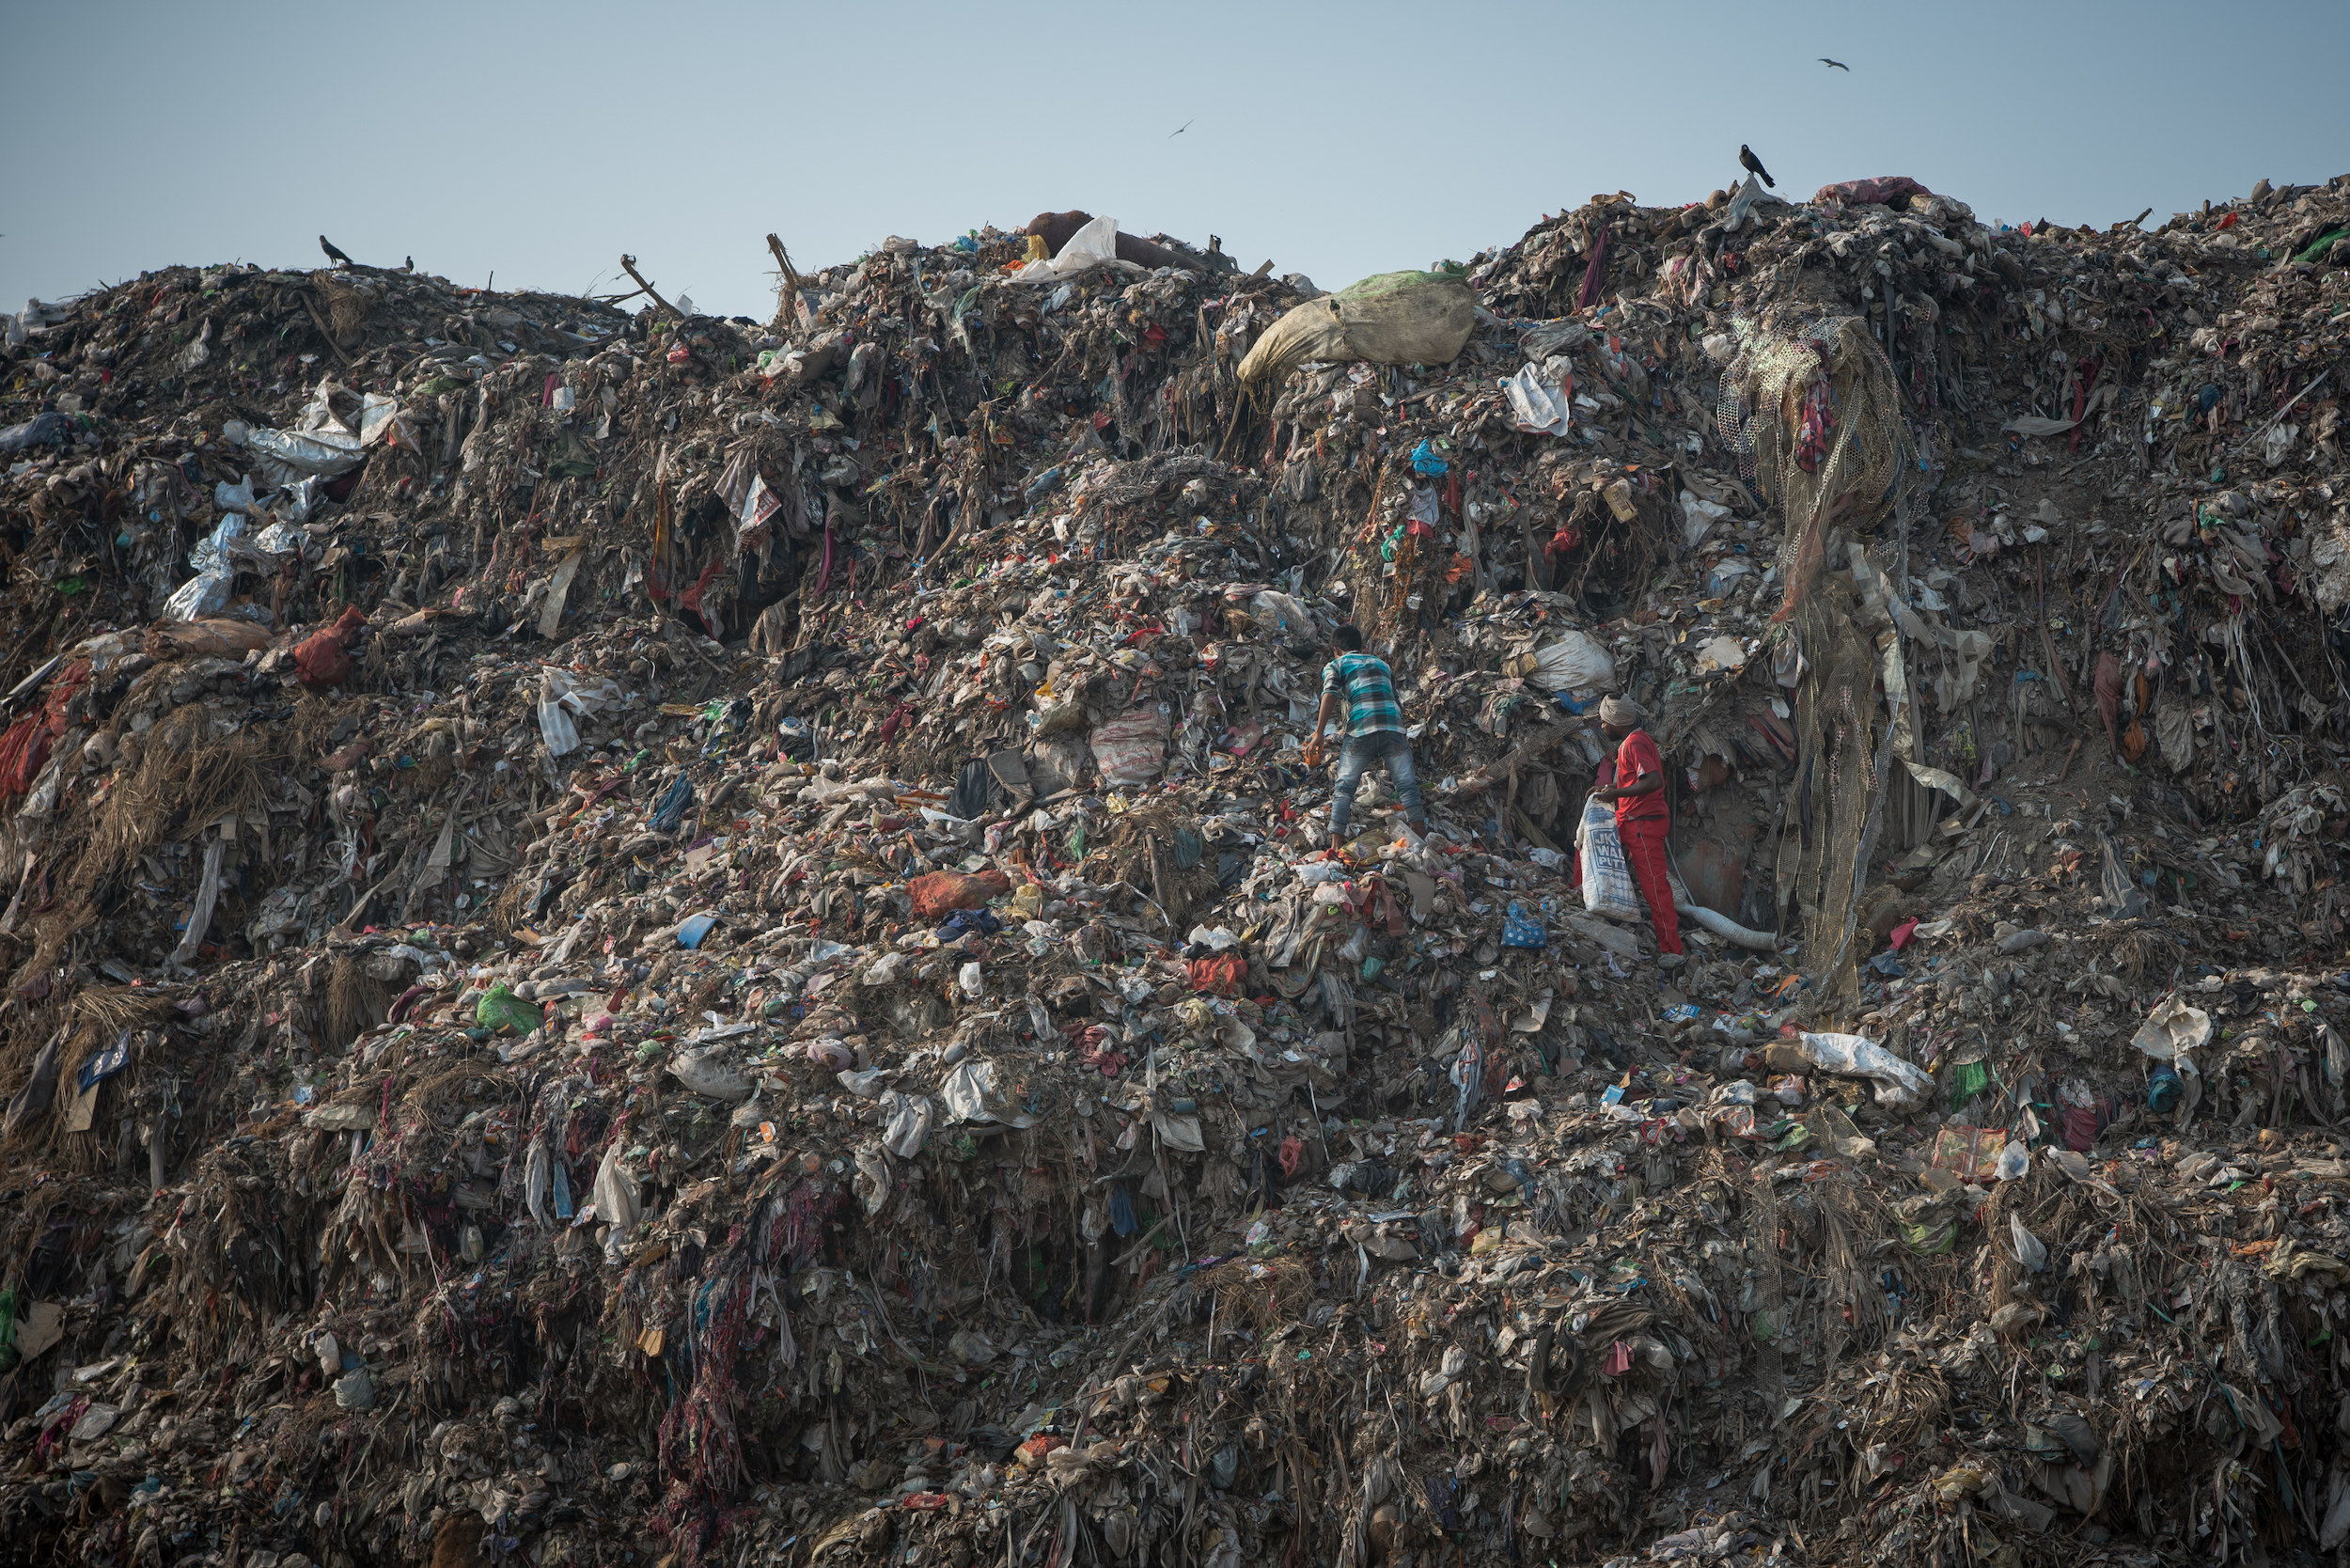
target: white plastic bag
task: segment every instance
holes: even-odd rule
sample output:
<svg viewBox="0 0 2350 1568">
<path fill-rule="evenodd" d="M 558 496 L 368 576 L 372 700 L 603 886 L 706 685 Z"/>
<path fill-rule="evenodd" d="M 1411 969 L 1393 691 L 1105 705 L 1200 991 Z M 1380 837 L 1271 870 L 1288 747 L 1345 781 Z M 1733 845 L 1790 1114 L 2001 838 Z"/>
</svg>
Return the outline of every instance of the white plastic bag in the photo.
<svg viewBox="0 0 2350 1568">
<path fill-rule="evenodd" d="M 671 1059 L 671 1074 L 691 1091 L 740 1104 L 751 1098 L 755 1087 L 750 1078 L 716 1049 L 681 1051 Z"/>
<path fill-rule="evenodd" d="M 634 1229 L 640 1215 L 640 1190 L 634 1178 L 620 1163 L 621 1139 L 615 1137 L 608 1146 L 603 1157 L 593 1184 L 592 1197 L 598 1217 L 612 1227 L 616 1236 L 624 1236 Z"/>
<path fill-rule="evenodd" d="M 1630 920 L 1644 918 L 1646 912 L 1622 847 L 1612 807 L 1593 797 L 1587 797 L 1577 839 L 1582 897 L 1587 910 L 1609 918 Z"/>
<path fill-rule="evenodd" d="M 560 758 L 582 745 L 572 713 L 591 714 L 620 702 L 624 693 L 608 676 L 591 684 L 584 683 L 565 670 L 542 666 L 536 712 L 542 737 L 552 756 Z"/>
<path fill-rule="evenodd" d="M 1560 376 L 1545 375 L 1544 368 L 1530 362 L 1501 384 L 1520 431 L 1563 436 L 1571 426 L 1572 409 Z"/>
<path fill-rule="evenodd" d="M 1009 277 L 1010 281 L 1022 283 L 1056 282 L 1077 275 L 1098 265 L 1120 266 L 1116 254 L 1118 224 L 1114 217 L 1094 217 L 1073 234 L 1056 256 L 1047 260 L 1028 262 Z M 1140 272 L 1140 267 L 1124 263 L 1131 270 Z"/>
<path fill-rule="evenodd" d="M 1702 540 L 1715 523 L 1729 515 L 1730 507 L 1700 497 L 1691 491 L 1684 490 L 1679 496 L 1684 522 L 1684 545 L 1694 549 Z M 1726 566 L 1736 560 L 1736 557 L 1720 564 Z"/>
<path fill-rule="evenodd" d="M 1607 647 L 1590 634 L 1571 628 L 1561 632 L 1556 640 L 1543 648 L 1505 660 L 1504 673 L 1524 679 L 1545 691 L 1581 691 L 1611 687 L 1615 681 L 1615 666 Z"/>
<path fill-rule="evenodd" d="M 392 426 L 400 412 L 399 398 L 376 391 L 362 394 L 359 415 L 358 439 L 362 447 L 376 445 Z"/>
<path fill-rule="evenodd" d="M 1268 588 L 1256 592 L 1249 603 L 1253 615 L 1277 637 L 1310 640 L 1319 644 L 1324 636 L 1320 620 L 1300 601 L 1287 593 Z"/>
<path fill-rule="evenodd" d="M 939 1087 L 951 1121 L 959 1122 L 995 1122 L 1016 1128 L 1031 1126 L 1036 1119 L 1019 1111 L 1002 1090 L 995 1064 L 990 1060 L 967 1059 L 951 1069 Z"/>
<path fill-rule="evenodd" d="M 524 1185 L 526 1207 L 534 1222 L 542 1230 L 551 1228 L 548 1199 L 550 1194 L 552 1159 L 543 1137 L 533 1139 L 528 1151 Z"/>
<path fill-rule="evenodd" d="M 2133 1045 L 2153 1059 L 2165 1062 L 2183 1061 L 2208 1043 L 2214 1030 L 2208 1011 L 2190 1006 L 2173 995 L 2155 1006 L 2132 1039 Z"/>
<path fill-rule="evenodd" d="M 1878 1104 L 1900 1109 L 1913 1109 L 1924 1105 L 1935 1087 L 1930 1074 L 1863 1036 L 1835 1033 L 1804 1033 L 1798 1037 L 1798 1049 L 1810 1063 L 1834 1074 L 1870 1078 L 1877 1084 L 1874 1096 Z"/>
<path fill-rule="evenodd" d="M 885 1122 L 885 1146 L 899 1158 L 911 1159 L 919 1154 L 926 1143 L 934 1121 L 933 1102 L 926 1095 L 909 1095 L 891 1090 L 881 1098 Z"/>
<path fill-rule="evenodd" d="M 551 756 L 559 758 L 578 748 L 581 743 L 576 727 L 560 700 L 568 692 L 556 690 L 556 677 L 542 677 L 541 691 L 535 710 L 543 740 Z"/>
</svg>

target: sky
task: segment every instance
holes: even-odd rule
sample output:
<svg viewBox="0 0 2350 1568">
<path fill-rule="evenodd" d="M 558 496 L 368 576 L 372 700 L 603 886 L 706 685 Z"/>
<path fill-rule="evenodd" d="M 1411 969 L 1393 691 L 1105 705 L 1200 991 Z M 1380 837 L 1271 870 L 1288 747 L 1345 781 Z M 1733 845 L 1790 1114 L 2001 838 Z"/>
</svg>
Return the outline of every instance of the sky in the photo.
<svg viewBox="0 0 2350 1568">
<path fill-rule="evenodd" d="M 2350 7 L 2338 0 L 2248 0 L 2226 8 L 2154 3 L 1648 3 L 1035 4 L 502 3 L 305 6 L 78 2 L 8 8 L 7 90 L 0 93 L 0 311 L 177 263 L 321 266 L 320 233 L 362 263 L 415 266 L 465 285 L 617 293 L 623 251 L 667 297 L 764 321 L 774 306 L 773 230 L 803 272 L 853 260 L 893 233 L 928 243 L 1072 207 L 1204 245 L 1213 233 L 1246 268 L 1268 259 L 1327 288 L 1509 243 L 1543 216 L 1622 189 L 1647 204 L 1697 200 L 1735 180 L 1742 141 L 1797 200 L 1828 181 L 1899 173 L 1969 203 L 1985 221 L 2107 224 L 2242 196 L 2258 180 L 2313 183 L 2350 171 L 2350 130 L 2337 74 L 2350 49 Z"/>
</svg>

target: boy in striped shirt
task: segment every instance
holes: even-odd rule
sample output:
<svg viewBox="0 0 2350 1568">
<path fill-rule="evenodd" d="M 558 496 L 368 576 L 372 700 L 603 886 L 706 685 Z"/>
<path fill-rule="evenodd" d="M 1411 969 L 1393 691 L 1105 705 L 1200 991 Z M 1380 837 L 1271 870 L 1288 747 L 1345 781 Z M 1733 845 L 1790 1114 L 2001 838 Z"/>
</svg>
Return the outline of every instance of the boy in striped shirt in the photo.
<svg viewBox="0 0 2350 1568">
<path fill-rule="evenodd" d="M 1342 845 L 1361 777 L 1374 762 L 1384 762 L 1415 832 L 1426 834 L 1427 819 L 1390 671 L 1385 661 L 1362 651 L 1362 636 L 1356 626 L 1339 625 L 1333 636 L 1335 657 L 1324 667 L 1322 699 L 1313 732 L 1304 750 L 1307 765 L 1319 768 L 1324 753 L 1324 734 L 1343 698 L 1348 725 L 1339 761 L 1332 808 L 1330 848 L 1335 854 Z"/>
</svg>

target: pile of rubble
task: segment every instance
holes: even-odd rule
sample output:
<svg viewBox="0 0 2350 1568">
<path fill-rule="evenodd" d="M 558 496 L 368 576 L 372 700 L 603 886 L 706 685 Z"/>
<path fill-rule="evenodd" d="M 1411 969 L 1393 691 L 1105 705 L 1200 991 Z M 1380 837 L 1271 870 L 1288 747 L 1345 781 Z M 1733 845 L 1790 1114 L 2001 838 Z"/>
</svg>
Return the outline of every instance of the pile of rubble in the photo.
<svg viewBox="0 0 2350 1568">
<path fill-rule="evenodd" d="M 175 269 L 3 321 L 0 939 L 0 1527 L 23 1560 L 276 1568 L 385 1562 L 1420 1562 L 1492 1560 L 2260 1560 L 2350 1540 L 2336 1334 L 2350 1262 L 2341 879 L 2350 510 L 2339 453 L 2350 177 L 2109 230 L 1992 228 L 1911 180 L 1859 180 L 1788 204 L 1753 184 L 1682 208 L 1602 197 L 1498 252 L 1340 291 L 1073 212 L 797 273 L 769 323 L 460 288 L 413 272 Z M 1637 698 L 1667 758 L 1689 963 L 1658 965 L 1650 929 L 1587 911 L 1574 853 L 1604 693 Z M 1333 854 L 1327 777 L 1303 758 L 1340 623 L 1390 660 L 1434 819 L 1419 836 L 1373 784 Z"/>
</svg>

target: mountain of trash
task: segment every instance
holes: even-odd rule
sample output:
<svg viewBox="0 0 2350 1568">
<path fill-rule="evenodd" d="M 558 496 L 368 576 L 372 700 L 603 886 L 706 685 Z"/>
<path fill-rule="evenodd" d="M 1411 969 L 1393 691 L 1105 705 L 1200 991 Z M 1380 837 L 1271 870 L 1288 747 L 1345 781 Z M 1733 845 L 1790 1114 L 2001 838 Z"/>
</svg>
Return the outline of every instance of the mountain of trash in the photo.
<svg viewBox="0 0 2350 1568">
<path fill-rule="evenodd" d="M 161 1568 L 791 1563 L 1419 1567 L 1465 1562 L 2271 1563 L 2350 1542 L 2349 785 L 2350 503 L 2339 429 L 2350 317 L 2350 176 L 2107 228 L 1994 227 L 1908 179 L 1860 179 L 1789 203 L 1752 183 L 1684 207 L 1602 196 L 1498 251 L 1340 290 L 1073 212 L 797 273 L 767 323 L 684 315 L 663 300 L 478 291 L 413 271 L 176 267 L 0 320 L 0 1534 L 9 1561 Z M 1606 697 L 1637 701 L 1665 759 L 1686 964 L 1661 964 L 1650 922 L 1590 910 L 1577 849 Z M 1304 756 L 1340 623 L 1389 662 L 1433 823 L 1413 833 L 1376 775 L 1334 852 L 1329 773 Z"/>
</svg>

